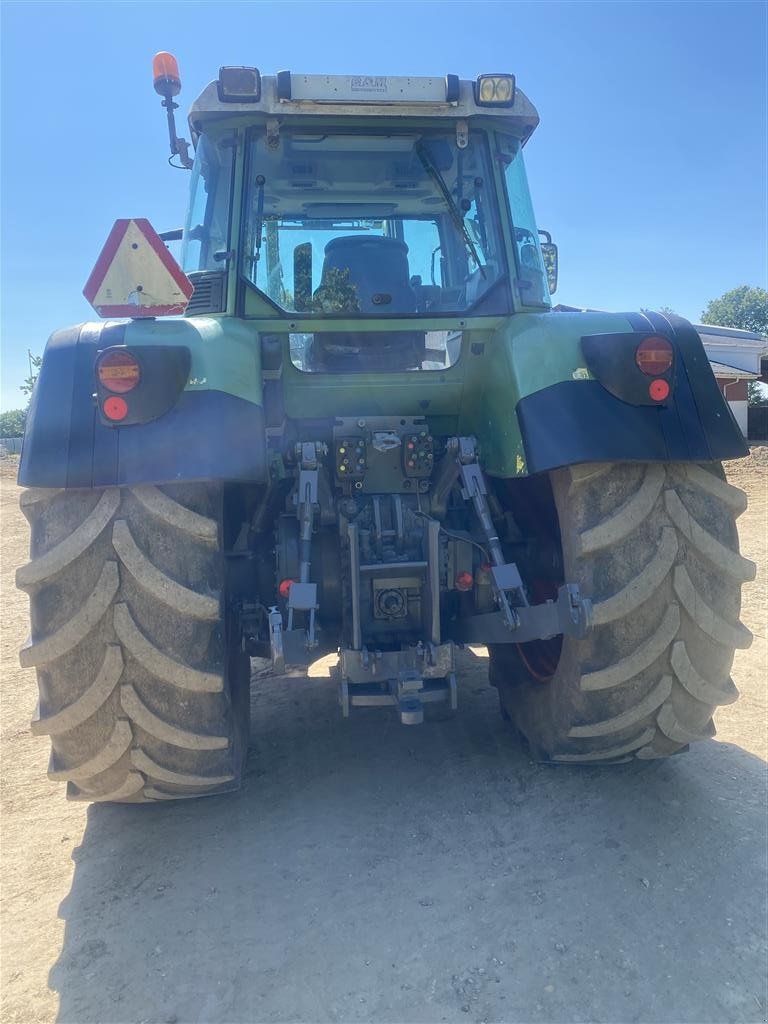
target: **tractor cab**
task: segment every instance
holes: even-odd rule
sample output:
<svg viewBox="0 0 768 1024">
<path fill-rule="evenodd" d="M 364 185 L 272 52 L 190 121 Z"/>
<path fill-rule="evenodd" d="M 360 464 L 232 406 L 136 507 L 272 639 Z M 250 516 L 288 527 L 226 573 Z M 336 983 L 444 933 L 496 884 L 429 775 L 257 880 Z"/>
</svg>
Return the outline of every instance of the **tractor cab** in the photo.
<svg viewBox="0 0 768 1024">
<path fill-rule="evenodd" d="M 225 68 L 194 104 L 189 118 L 196 144 L 189 210 L 183 238 L 182 265 L 197 287 L 190 312 L 228 311 L 242 317 L 292 322 L 291 360 L 303 372 L 445 369 L 457 359 L 457 320 L 507 316 L 519 309 L 548 310 L 551 286 L 528 192 L 522 149 L 539 118 L 510 75 L 482 76 L 475 82 L 461 82 L 454 77 L 404 79 L 281 75 L 262 78 L 255 70 Z M 252 93 L 228 90 L 233 81 L 251 83 Z M 219 309 L 200 307 L 213 296 Z"/>
</svg>

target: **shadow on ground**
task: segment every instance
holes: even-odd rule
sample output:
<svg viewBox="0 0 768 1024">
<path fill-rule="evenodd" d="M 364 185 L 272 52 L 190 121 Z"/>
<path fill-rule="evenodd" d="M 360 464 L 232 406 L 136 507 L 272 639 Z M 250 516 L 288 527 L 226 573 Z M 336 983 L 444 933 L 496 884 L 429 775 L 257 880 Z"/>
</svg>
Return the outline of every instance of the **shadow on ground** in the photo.
<svg viewBox="0 0 768 1024">
<path fill-rule="evenodd" d="M 498 716 L 495 692 L 486 685 L 485 661 L 466 655 L 457 716 L 435 716 L 419 729 L 402 728 L 391 713 L 365 710 L 349 723 L 341 720 L 331 685 L 323 679 L 260 681 L 254 700 L 254 748 L 245 787 L 236 795 L 154 806 L 91 806 L 71 891 L 59 910 L 66 921 L 64 946 L 49 978 L 60 999 L 59 1020 L 68 1022 L 435 1021 L 601 1021 L 686 1022 L 759 1021 L 765 1017 L 765 764 L 737 747 L 711 742 L 650 770 L 550 768 L 533 764 Z"/>
</svg>

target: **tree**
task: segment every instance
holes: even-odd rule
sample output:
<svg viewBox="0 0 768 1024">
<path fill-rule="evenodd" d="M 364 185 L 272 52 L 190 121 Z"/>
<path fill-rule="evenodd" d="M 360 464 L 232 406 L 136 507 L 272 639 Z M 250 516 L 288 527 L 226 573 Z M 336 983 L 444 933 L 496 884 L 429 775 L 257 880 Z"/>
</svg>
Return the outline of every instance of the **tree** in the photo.
<svg viewBox="0 0 768 1024">
<path fill-rule="evenodd" d="M 768 405 L 768 390 L 765 385 L 758 381 L 749 381 L 747 386 L 748 402 L 749 406 L 763 406 Z"/>
<path fill-rule="evenodd" d="M 34 356 L 28 351 L 30 373 L 19 388 L 24 394 L 30 397 L 38 376 L 38 372 L 42 363 L 42 356 Z"/>
<path fill-rule="evenodd" d="M 24 431 L 26 418 L 26 409 L 16 409 L 0 413 L 0 437 L 6 438 L 21 437 L 24 435 Z"/>
<path fill-rule="evenodd" d="M 701 315 L 701 323 L 736 328 L 768 335 L 768 291 L 762 288 L 742 285 L 727 292 L 717 299 L 711 300 Z"/>
<path fill-rule="evenodd" d="M 672 316 L 677 317 L 681 315 L 678 312 L 670 307 L 666 306 L 661 306 L 658 310 L 645 307 L 640 307 L 640 312 L 645 313 L 659 313 L 666 317 Z"/>
</svg>

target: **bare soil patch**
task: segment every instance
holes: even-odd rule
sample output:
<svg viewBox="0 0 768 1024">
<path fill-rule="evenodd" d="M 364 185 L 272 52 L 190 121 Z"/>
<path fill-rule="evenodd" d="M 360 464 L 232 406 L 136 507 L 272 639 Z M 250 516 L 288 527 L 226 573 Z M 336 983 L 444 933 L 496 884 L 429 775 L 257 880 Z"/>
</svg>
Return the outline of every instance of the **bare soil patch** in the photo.
<svg viewBox="0 0 768 1024">
<path fill-rule="evenodd" d="M 27 532 L 9 459 L 0 464 L 2 628 L 2 1019 L 9 1024 L 36 1022 L 455 1021 L 541 1021 L 744 1022 L 765 1020 L 766 737 L 768 510 L 768 448 L 727 467 L 730 480 L 749 492 L 750 506 L 739 522 L 743 554 L 759 563 L 758 579 L 744 588 L 744 620 L 756 637 L 750 650 L 737 653 L 733 676 L 742 698 L 717 714 L 718 738 L 648 770 L 555 769 L 534 764 L 499 719 L 482 649 L 464 654 L 458 715 L 435 715 L 421 728 L 407 731 L 391 716 L 373 712 L 344 723 L 322 666 L 311 679 L 259 679 L 253 693 L 253 748 L 245 787 L 236 795 L 158 806 L 86 806 L 65 802 L 63 788 L 46 780 L 48 745 L 28 732 L 37 696 L 33 673 L 19 669 L 17 653 L 27 631 L 26 597 L 13 588 L 14 571 L 27 557 Z"/>
</svg>

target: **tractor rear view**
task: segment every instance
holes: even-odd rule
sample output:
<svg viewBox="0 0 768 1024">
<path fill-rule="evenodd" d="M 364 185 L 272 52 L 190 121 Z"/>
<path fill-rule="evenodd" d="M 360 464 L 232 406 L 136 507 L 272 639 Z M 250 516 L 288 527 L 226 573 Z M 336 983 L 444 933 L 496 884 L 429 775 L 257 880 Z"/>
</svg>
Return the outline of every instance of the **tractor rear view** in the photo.
<svg viewBox="0 0 768 1024">
<path fill-rule="evenodd" d="M 172 158 L 192 170 L 180 272 L 151 226 L 140 220 L 118 221 L 85 292 L 105 321 L 57 331 L 49 340 L 29 415 L 20 472 L 33 556 L 16 580 L 30 595 L 31 633 L 21 664 L 37 669 L 41 705 L 32 730 L 51 739 L 50 778 L 64 780 L 73 799 L 141 802 L 217 793 L 239 785 L 248 749 L 251 656 L 267 659 L 278 676 L 333 652 L 340 713 L 352 719 L 373 706 L 417 726 L 437 703 L 457 709 L 456 650 L 465 644 L 485 645 L 501 708 L 540 760 L 605 764 L 664 757 L 714 734 L 713 710 L 738 696 L 729 674 L 734 652 L 751 640 L 739 619 L 740 589 L 755 567 L 738 553 L 736 525 L 745 496 L 727 483 L 719 462 L 746 454 L 743 439 L 716 385 L 699 337 L 687 321 L 651 313 L 553 312 L 558 250 L 535 223 L 522 154 L 539 116 L 510 75 L 482 75 L 476 80 L 280 74 L 264 78 L 256 68 L 223 68 L 189 112 L 194 162 L 174 123 L 179 70 L 170 54 L 159 54 L 154 81 L 168 116 Z"/>
</svg>

